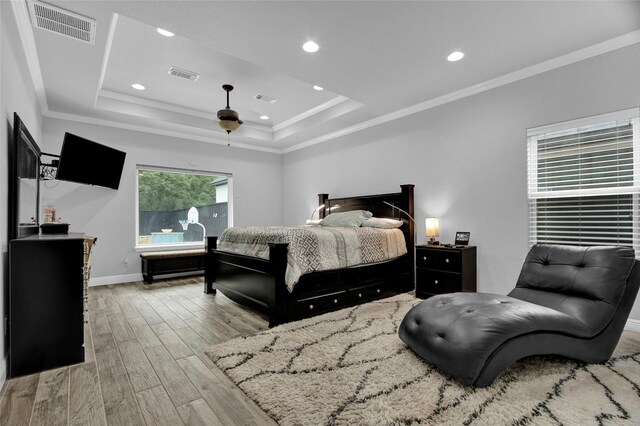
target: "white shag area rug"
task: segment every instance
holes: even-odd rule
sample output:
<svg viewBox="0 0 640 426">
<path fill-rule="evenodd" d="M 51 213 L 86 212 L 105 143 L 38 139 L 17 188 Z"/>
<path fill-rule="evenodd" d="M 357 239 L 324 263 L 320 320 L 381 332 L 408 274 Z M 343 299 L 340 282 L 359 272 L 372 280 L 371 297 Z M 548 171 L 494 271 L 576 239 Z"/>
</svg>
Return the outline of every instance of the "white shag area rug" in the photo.
<svg viewBox="0 0 640 426">
<path fill-rule="evenodd" d="M 414 354 L 397 336 L 397 329 L 407 310 L 421 301 L 407 294 L 397 296 L 288 324 L 245 338 L 239 338 L 211 347 L 206 353 L 242 390 L 276 421 L 283 425 L 405 425 L 417 424 L 438 425 L 640 425 L 640 335 L 625 333 L 610 361 L 603 365 L 591 365 L 556 357 L 534 357 L 516 363 L 487 388 L 473 388 L 460 385 Z"/>
</svg>

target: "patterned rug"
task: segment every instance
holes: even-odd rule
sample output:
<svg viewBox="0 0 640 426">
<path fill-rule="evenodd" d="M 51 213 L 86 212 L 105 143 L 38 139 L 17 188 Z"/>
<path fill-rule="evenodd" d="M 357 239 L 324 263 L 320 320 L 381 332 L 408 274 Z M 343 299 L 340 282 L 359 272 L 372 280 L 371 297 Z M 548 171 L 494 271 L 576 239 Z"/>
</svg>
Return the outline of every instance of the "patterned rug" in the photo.
<svg viewBox="0 0 640 426">
<path fill-rule="evenodd" d="M 640 425 L 640 335 L 625 332 L 610 362 L 603 365 L 590 365 L 555 357 L 533 357 L 516 363 L 487 388 L 473 388 L 462 386 L 416 356 L 397 336 L 397 328 L 408 309 L 420 301 L 407 294 L 393 297 L 293 323 L 286 324 L 247 338 L 239 338 L 212 347 L 206 353 L 240 388 L 277 422 L 283 425 L 401 425 L 416 424 L 439 425 L 589 425 L 593 424 Z"/>
</svg>

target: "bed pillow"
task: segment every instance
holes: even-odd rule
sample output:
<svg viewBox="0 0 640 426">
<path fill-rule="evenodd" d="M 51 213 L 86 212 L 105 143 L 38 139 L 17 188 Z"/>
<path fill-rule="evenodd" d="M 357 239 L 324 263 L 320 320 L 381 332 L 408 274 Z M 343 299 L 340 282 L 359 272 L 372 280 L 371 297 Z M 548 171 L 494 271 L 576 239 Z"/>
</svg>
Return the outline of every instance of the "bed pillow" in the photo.
<svg viewBox="0 0 640 426">
<path fill-rule="evenodd" d="M 321 226 L 330 227 L 359 227 L 366 220 L 372 217 L 372 213 L 364 210 L 355 210 L 339 213 L 333 213 L 324 218 L 320 223 Z"/>
<path fill-rule="evenodd" d="M 369 227 L 387 229 L 392 229 L 399 228 L 405 223 L 402 221 L 389 218 L 381 218 L 371 217 L 363 222 L 361 226 L 364 227 Z"/>
</svg>

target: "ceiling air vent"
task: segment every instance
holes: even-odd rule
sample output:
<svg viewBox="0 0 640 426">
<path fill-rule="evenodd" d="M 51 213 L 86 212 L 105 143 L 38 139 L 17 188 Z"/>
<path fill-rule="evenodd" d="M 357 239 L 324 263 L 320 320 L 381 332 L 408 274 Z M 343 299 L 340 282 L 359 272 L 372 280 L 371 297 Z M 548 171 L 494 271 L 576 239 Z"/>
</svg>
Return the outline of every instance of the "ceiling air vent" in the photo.
<svg viewBox="0 0 640 426">
<path fill-rule="evenodd" d="M 32 24 L 36 27 L 49 31 L 93 45 L 95 43 L 96 21 L 75 13 L 37 1 L 28 1 Z"/>
<path fill-rule="evenodd" d="M 278 98 L 274 98 L 263 94 L 257 94 L 256 96 L 255 94 L 255 99 L 260 100 L 271 103 L 275 103 L 279 100 Z"/>
<path fill-rule="evenodd" d="M 190 71 L 178 68 L 172 66 L 167 73 L 173 76 L 184 78 L 195 82 L 200 76 L 200 74 Z"/>
</svg>

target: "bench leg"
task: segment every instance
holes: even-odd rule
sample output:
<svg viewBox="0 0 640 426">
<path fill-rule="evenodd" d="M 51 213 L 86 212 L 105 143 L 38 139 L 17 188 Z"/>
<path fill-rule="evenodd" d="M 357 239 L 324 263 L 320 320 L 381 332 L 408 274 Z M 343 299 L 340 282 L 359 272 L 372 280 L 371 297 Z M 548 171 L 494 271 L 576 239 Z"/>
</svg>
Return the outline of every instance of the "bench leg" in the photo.
<svg viewBox="0 0 640 426">
<path fill-rule="evenodd" d="M 153 280 L 153 276 L 150 274 L 143 274 L 143 279 L 146 284 L 152 284 Z"/>
<path fill-rule="evenodd" d="M 204 293 L 207 294 L 214 294 L 218 291 L 217 290 L 213 288 L 212 283 L 205 276 L 204 283 Z"/>
</svg>

